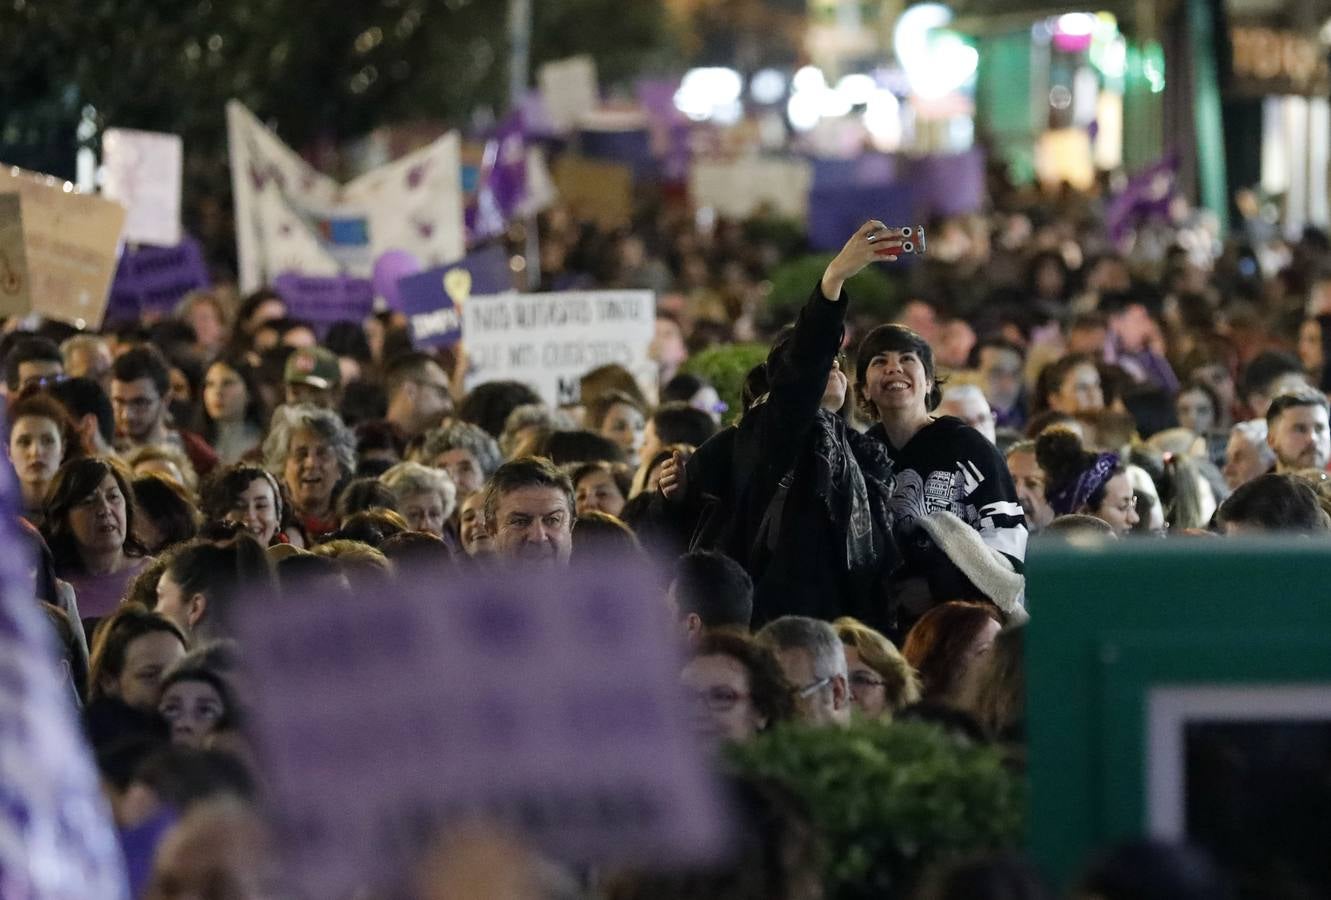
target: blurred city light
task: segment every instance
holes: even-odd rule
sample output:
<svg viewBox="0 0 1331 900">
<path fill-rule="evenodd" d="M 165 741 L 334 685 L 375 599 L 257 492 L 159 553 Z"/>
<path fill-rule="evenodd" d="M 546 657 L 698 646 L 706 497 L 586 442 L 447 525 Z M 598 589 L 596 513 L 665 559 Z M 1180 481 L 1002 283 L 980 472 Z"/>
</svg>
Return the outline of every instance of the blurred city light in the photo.
<svg viewBox="0 0 1331 900">
<path fill-rule="evenodd" d="M 787 88 L 787 80 L 785 75 L 776 69 L 769 68 L 758 71 L 750 81 L 750 96 L 757 103 L 765 105 L 775 104 L 784 98 Z"/>
<path fill-rule="evenodd" d="M 924 3 L 909 8 L 899 17 L 894 33 L 894 47 L 897 58 L 905 71 L 913 93 L 925 99 L 942 98 L 965 85 L 975 73 L 978 66 L 978 51 L 956 33 L 943 30 L 952 20 L 952 11 L 942 4 Z"/>
<path fill-rule="evenodd" d="M 742 94 L 743 80 L 737 71 L 722 66 L 690 69 L 684 76 L 674 98 L 675 107 L 694 121 L 703 121 L 715 118 L 737 120 L 737 116 L 731 118 Z"/>
</svg>

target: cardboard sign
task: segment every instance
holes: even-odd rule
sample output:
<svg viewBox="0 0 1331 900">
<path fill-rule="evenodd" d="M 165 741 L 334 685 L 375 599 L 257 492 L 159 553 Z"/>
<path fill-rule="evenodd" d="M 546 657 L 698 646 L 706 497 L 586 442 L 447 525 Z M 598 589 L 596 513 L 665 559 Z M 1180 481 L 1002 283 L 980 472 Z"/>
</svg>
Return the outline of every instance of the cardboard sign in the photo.
<svg viewBox="0 0 1331 900">
<path fill-rule="evenodd" d="M 159 247 L 144 245 L 124 251 L 113 281 L 107 320 L 147 317 L 152 318 L 168 314 L 179 300 L 192 290 L 208 287 L 211 283 L 201 248 L 195 239 L 187 237 L 176 247 Z"/>
<path fill-rule="evenodd" d="M 0 771 L 4 772 L 0 801 L 0 892 L 5 897 L 32 900 L 69 900 L 95 897 L 110 900 L 127 900 L 130 892 L 109 806 L 104 799 L 89 747 L 76 716 L 73 686 L 57 663 L 51 626 L 35 603 L 26 541 L 16 530 L 14 511 L 18 508 L 13 470 L 6 466 L 0 473 L 0 545 L 7 549 L 0 557 L 0 730 Z"/>
<path fill-rule="evenodd" d="M 490 380 L 514 380 L 530 384 L 551 406 L 574 404 L 579 401 L 579 378 L 589 370 L 612 362 L 626 367 L 652 396 L 655 392 L 658 368 L 648 355 L 654 333 L 655 295 L 646 291 L 605 291 L 532 294 L 508 294 L 473 298 L 464 307 L 463 326 L 470 367 L 466 381 L 467 388 Z"/>
<path fill-rule="evenodd" d="M 102 188 L 102 194 L 123 204 L 129 209 L 124 235 L 126 240 L 174 248 L 181 240 L 180 214 L 183 160 L 183 144 L 179 135 L 123 129 L 108 129 L 104 134 L 102 144 L 106 180 Z"/>
<path fill-rule="evenodd" d="M 347 898 L 360 886 L 410 872 L 413 856 L 449 825 L 479 819 L 511 829 L 556 858 L 583 864 L 688 864 L 708 855 L 724 837 L 718 802 L 682 710 L 677 685 L 679 667 L 652 572 L 604 562 L 586 570 L 511 568 L 459 578 L 457 570 L 405 570 L 392 592 L 253 599 L 238 608 L 236 626 L 254 682 L 264 685 L 252 709 L 257 751 L 264 763 L 280 839 L 306 897 Z"/>
<path fill-rule="evenodd" d="M 102 197 L 75 193 L 55 178 L 22 171 L 16 168 L 0 169 L 0 194 L 16 192 L 20 195 L 25 255 L 30 278 L 29 289 L 33 311 L 49 317 L 67 321 L 79 327 L 97 328 L 101 325 L 117 260 L 117 252 L 126 215 L 124 206 Z"/>
<path fill-rule="evenodd" d="M 462 337 L 462 311 L 470 296 L 496 294 L 512 288 L 512 276 L 507 255 L 502 246 L 492 245 L 469 255 L 458 264 L 437 268 L 398 280 L 398 309 L 407 315 L 414 345 L 421 347 L 440 347 L 455 344 Z"/>
<path fill-rule="evenodd" d="M 583 55 L 545 64 L 538 70 L 538 83 L 549 124 L 557 134 L 566 134 L 575 129 L 583 117 L 597 108 L 599 101 L 596 64 L 591 56 Z"/>
<path fill-rule="evenodd" d="M 803 220 L 807 212 L 808 194 L 813 178 L 811 165 L 805 160 L 754 157 L 730 161 L 695 161 L 690 172 L 689 191 L 695 207 L 711 207 L 719 215 L 737 218 L 749 217 L 765 205 L 774 209 L 782 216 Z"/>
<path fill-rule="evenodd" d="M 341 321 L 350 321 L 359 324 L 374 311 L 374 290 L 371 280 L 344 276 L 317 277 L 288 273 L 275 278 L 272 285 L 287 305 L 289 316 L 311 324 L 321 338 L 332 324 Z"/>
<path fill-rule="evenodd" d="M 602 161 L 595 161 L 565 155 L 555 163 L 554 180 L 560 199 L 575 219 L 593 221 L 607 229 L 630 224 L 632 208 L 633 172 L 627 165 Z"/>
<path fill-rule="evenodd" d="M 25 252 L 20 199 L 18 193 L 0 194 L 0 316 L 23 316 L 31 310 L 29 278 Z"/>
</svg>

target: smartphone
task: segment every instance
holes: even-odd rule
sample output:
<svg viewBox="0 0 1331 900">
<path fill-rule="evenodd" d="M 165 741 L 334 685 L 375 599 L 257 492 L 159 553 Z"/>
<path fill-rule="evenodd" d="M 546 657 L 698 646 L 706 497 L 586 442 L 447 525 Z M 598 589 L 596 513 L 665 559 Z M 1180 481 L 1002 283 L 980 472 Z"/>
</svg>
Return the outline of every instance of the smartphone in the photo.
<svg viewBox="0 0 1331 900">
<path fill-rule="evenodd" d="M 902 240 L 901 248 L 903 253 L 910 254 L 923 255 L 926 250 L 926 241 L 925 230 L 923 226 L 901 226 L 898 230 Z"/>
</svg>

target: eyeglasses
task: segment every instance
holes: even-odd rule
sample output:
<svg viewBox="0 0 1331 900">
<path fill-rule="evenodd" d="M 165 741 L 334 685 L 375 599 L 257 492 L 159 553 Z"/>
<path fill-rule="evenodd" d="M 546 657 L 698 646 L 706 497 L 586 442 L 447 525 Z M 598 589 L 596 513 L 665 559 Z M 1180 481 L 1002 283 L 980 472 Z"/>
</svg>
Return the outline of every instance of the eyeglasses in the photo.
<svg viewBox="0 0 1331 900">
<path fill-rule="evenodd" d="M 22 382 L 21 387 L 23 389 L 34 388 L 45 388 L 60 384 L 69 379 L 65 374 L 58 374 L 56 375 L 40 376 L 30 377 Z"/>
<path fill-rule="evenodd" d="M 1130 497 L 1125 499 L 1117 508 L 1119 512 L 1126 514 L 1137 509 L 1138 505 L 1138 496 L 1134 494 Z"/>
<path fill-rule="evenodd" d="M 886 682 L 884 680 L 876 678 L 871 674 L 866 672 L 856 672 L 850 676 L 849 681 L 852 692 L 857 689 L 864 690 L 868 690 L 872 688 L 885 686 Z"/>
<path fill-rule="evenodd" d="M 793 692 L 794 696 L 798 699 L 806 699 L 816 693 L 824 687 L 831 683 L 832 677 L 823 677 L 805 686 L 795 688 Z"/>
<path fill-rule="evenodd" d="M 742 700 L 748 699 L 751 695 L 726 687 L 717 686 L 699 690 L 684 689 L 685 698 L 693 704 L 702 703 L 712 712 L 726 712 L 732 709 Z"/>
</svg>

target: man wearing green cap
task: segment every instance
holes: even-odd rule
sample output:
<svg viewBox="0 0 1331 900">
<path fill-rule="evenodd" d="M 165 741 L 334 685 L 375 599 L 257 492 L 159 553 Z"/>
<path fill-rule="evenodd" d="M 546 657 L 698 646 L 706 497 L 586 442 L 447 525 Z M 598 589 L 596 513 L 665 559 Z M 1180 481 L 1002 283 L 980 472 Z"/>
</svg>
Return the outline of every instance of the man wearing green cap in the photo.
<svg viewBox="0 0 1331 900">
<path fill-rule="evenodd" d="M 284 375 L 286 404 L 307 403 L 337 412 L 340 403 L 341 373 L 338 358 L 329 350 L 318 346 L 294 349 L 287 358 Z"/>
</svg>

